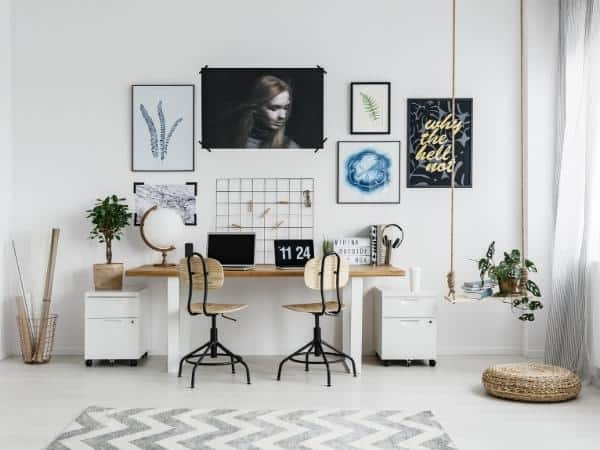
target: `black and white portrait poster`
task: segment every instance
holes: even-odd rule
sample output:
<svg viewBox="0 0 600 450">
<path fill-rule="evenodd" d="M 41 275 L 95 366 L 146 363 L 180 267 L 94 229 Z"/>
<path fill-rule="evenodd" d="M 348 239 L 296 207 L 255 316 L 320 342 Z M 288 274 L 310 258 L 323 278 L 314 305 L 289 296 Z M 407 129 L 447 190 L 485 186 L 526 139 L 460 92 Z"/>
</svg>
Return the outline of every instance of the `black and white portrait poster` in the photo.
<svg viewBox="0 0 600 450">
<path fill-rule="evenodd" d="M 320 68 L 263 69 L 245 68 L 203 68 L 202 73 L 202 147 L 212 149 L 314 149 L 321 148 L 323 143 L 323 123 L 324 71 Z"/>
<path fill-rule="evenodd" d="M 452 139 L 454 135 L 455 147 L 455 187 L 472 187 L 472 141 L 473 119 L 473 100 L 469 98 L 455 99 L 455 116 L 453 122 L 452 113 L 452 100 L 448 98 L 442 99 L 407 99 L 407 187 L 450 187 L 450 180 L 453 168 L 452 153 Z"/>
</svg>

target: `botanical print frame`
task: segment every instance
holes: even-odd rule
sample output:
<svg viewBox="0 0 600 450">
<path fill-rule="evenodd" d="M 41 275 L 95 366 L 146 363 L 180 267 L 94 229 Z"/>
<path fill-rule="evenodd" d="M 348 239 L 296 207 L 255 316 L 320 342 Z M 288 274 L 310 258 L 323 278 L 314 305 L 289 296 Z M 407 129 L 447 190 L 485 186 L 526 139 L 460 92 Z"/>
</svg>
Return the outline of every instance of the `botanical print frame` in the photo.
<svg viewBox="0 0 600 450">
<path fill-rule="evenodd" d="M 220 149 L 239 149 L 248 150 L 271 149 L 294 150 L 307 149 L 314 150 L 323 148 L 324 140 L 324 69 L 318 66 L 311 68 L 216 68 L 206 67 L 202 69 L 202 147 L 209 150 Z"/>
<path fill-rule="evenodd" d="M 134 226 L 139 226 L 144 213 L 150 208 L 156 205 L 160 207 L 174 209 L 181 215 L 185 225 L 192 226 L 197 225 L 196 203 L 197 203 L 197 182 L 188 182 L 184 184 L 166 184 L 160 185 L 146 184 L 142 182 L 135 182 L 133 185 L 133 191 L 135 198 Z"/>
<path fill-rule="evenodd" d="M 351 82 L 350 121 L 350 134 L 390 134 L 391 124 L 391 82 Z"/>
<path fill-rule="evenodd" d="M 420 99 L 407 99 L 407 188 L 449 188 L 452 168 L 452 134 L 455 134 L 455 157 L 456 161 L 455 176 L 455 188 L 472 188 L 473 115 L 473 98 L 456 98 L 455 123 L 452 123 L 452 98 L 422 98 Z"/>
<path fill-rule="evenodd" d="M 132 172 L 172 172 L 195 171 L 195 166 L 194 142 L 195 138 L 195 86 L 186 84 L 173 84 L 169 85 L 132 85 Z"/>
<path fill-rule="evenodd" d="M 400 204 L 400 178 L 401 174 L 400 141 L 338 141 L 337 157 L 337 204 Z"/>
</svg>

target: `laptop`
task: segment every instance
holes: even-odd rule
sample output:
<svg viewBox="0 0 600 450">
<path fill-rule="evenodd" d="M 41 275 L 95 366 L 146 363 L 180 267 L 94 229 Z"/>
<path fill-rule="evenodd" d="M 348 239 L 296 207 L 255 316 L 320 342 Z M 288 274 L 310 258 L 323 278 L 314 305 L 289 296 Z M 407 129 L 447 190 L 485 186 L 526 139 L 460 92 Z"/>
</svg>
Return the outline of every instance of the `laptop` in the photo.
<svg viewBox="0 0 600 450">
<path fill-rule="evenodd" d="M 313 240 L 305 239 L 298 239 L 292 240 L 287 239 L 283 240 L 274 240 L 275 264 L 278 269 L 302 269 L 308 261 L 314 257 L 314 247 Z"/>
<path fill-rule="evenodd" d="M 255 268 L 255 239 L 256 237 L 254 233 L 208 233 L 207 256 L 217 260 L 222 264 L 225 270 L 249 270 Z"/>
</svg>

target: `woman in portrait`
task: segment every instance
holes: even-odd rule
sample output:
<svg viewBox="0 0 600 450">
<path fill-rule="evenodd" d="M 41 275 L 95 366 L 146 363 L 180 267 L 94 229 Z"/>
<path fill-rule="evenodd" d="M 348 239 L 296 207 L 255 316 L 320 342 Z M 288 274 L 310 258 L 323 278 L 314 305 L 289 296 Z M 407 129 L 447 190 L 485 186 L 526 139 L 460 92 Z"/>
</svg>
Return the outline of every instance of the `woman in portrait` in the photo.
<svg viewBox="0 0 600 450">
<path fill-rule="evenodd" d="M 290 85 L 279 78 L 268 74 L 257 79 L 252 88 L 247 101 L 243 102 L 238 109 L 239 118 L 234 135 L 233 148 L 299 148 L 296 142 L 286 135 L 286 126 L 291 113 L 292 99 L 292 91 Z"/>
</svg>

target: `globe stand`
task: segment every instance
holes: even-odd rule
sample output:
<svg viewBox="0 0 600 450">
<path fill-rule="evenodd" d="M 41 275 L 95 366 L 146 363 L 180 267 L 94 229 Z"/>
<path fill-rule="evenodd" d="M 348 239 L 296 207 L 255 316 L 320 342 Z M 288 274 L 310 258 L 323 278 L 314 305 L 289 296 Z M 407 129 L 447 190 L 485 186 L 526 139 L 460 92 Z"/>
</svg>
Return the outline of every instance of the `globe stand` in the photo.
<svg viewBox="0 0 600 450">
<path fill-rule="evenodd" d="M 140 231 L 142 239 L 147 246 L 156 251 L 161 252 L 162 258 L 161 263 L 153 264 L 154 267 L 171 267 L 176 266 L 176 264 L 167 262 L 167 252 L 174 250 L 176 248 L 175 246 L 165 247 L 164 248 L 158 247 L 150 243 L 146 236 L 144 232 L 144 224 L 146 219 L 151 212 L 157 210 L 159 206 L 155 205 L 146 211 L 143 216 L 140 223 Z"/>
</svg>

